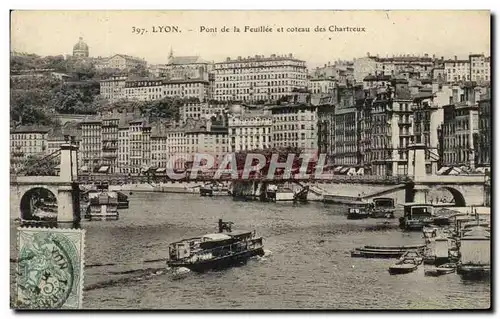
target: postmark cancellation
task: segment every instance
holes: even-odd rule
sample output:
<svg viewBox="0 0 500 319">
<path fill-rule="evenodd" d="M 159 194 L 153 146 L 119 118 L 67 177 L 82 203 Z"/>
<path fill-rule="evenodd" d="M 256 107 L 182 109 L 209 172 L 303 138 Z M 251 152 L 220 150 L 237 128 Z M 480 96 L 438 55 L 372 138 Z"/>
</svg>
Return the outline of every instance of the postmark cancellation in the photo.
<svg viewBox="0 0 500 319">
<path fill-rule="evenodd" d="M 18 231 L 18 244 L 19 260 L 16 277 L 16 300 L 13 308 L 20 309 L 78 309 L 82 307 L 82 298 L 83 282 L 85 230 L 81 229 L 28 228 L 20 227 Z"/>
</svg>

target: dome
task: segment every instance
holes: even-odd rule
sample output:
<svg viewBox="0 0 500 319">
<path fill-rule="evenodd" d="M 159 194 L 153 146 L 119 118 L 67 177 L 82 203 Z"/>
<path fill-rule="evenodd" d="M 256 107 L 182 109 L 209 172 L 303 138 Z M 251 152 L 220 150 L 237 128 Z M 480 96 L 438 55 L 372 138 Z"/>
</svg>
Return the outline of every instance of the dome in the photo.
<svg viewBox="0 0 500 319">
<path fill-rule="evenodd" d="M 242 109 L 241 105 L 232 105 L 230 109 L 230 113 L 235 114 L 241 114 L 243 109 Z"/>
<path fill-rule="evenodd" d="M 84 41 L 83 43 L 83 39 L 81 36 L 78 43 L 74 45 L 73 50 L 88 50 L 88 46 Z"/>
</svg>

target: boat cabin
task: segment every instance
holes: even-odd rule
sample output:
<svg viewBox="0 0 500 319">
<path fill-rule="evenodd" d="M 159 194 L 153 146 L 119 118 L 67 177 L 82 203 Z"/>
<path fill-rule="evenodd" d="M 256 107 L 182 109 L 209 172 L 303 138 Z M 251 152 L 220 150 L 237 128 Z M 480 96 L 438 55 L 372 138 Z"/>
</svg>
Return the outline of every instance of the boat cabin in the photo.
<svg viewBox="0 0 500 319">
<path fill-rule="evenodd" d="M 381 198 L 374 198 L 373 201 L 373 205 L 374 209 L 378 209 L 391 210 L 395 209 L 395 202 L 393 198 L 379 197 Z"/>
<path fill-rule="evenodd" d="M 372 217 L 385 217 L 389 214 L 392 218 L 394 216 L 395 208 L 395 202 L 393 198 L 383 197 L 379 197 L 381 198 L 375 198 L 373 199 L 372 208 Z"/>
<path fill-rule="evenodd" d="M 404 217 L 409 220 L 428 220 L 432 218 L 433 216 L 433 206 L 429 205 L 414 203 L 406 203 L 404 206 Z"/>
</svg>

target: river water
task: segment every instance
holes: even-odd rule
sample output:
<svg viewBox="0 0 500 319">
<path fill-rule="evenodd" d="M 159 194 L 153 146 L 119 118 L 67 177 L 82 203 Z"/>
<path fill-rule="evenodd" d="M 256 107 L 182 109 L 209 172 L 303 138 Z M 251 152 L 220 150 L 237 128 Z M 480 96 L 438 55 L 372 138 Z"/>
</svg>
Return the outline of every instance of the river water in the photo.
<svg viewBox="0 0 500 319">
<path fill-rule="evenodd" d="M 366 245 L 399 245 L 424 243 L 421 233 L 404 233 L 396 229 L 380 231 L 369 230 L 377 220 L 347 220 L 344 215 L 345 207 L 318 203 L 310 203 L 301 205 L 235 201 L 227 197 L 202 198 L 198 195 L 151 193 L 135 193 L 130 196 L 130 209 L 122 210 L 119 221 L 81 222 L 86 231 L 84 308 L 103 309 L 363 309 L 482 309 L 490 307 L 490 282 L 465 282 L 456 273 L 439 277 L 425 277 L 422 265 L 416 272 L 405 275 L 390 276 L 387 269 L 395 260 L 351 258 L 349 250 Z M 263 237 L 267 256 L 249 261 L 245 266 L 201 274 L 191 273 L 176 277 L 165 271 L 165 259 L 168 255 L 168 243 L 184 238 L 217 231 L 217 222 L 219 218 L 236 223 L 232 229 L 254 230 Z M 15 258 L 15 227 L 11 228 L 11 258 Z M 11 261 L 11 270 L 16 265 Z"/>
</svg>

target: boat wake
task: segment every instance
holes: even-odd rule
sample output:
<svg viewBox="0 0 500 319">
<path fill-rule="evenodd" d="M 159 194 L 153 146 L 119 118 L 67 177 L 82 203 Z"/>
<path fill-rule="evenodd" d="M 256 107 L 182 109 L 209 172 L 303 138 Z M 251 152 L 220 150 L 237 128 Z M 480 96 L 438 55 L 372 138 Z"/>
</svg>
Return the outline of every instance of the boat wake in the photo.
<svg viewBox="0 0 500 319">
<path fill-rule="evenodd" d="M 83 290 L 87 291 L 109 287 L 128 284 L 129 283 L 147 280 L 151 278 L 165 273 L 165 268 L 163 267 L 161 268 L 149 268 L 132 270 L 124 271 L 113 272 L 109 272 L 109 274 L 116 275 L 129 275 L 129 276 L 113 279 L 111 279 L 96 283 L 85 286 Z"/>
</svg>

